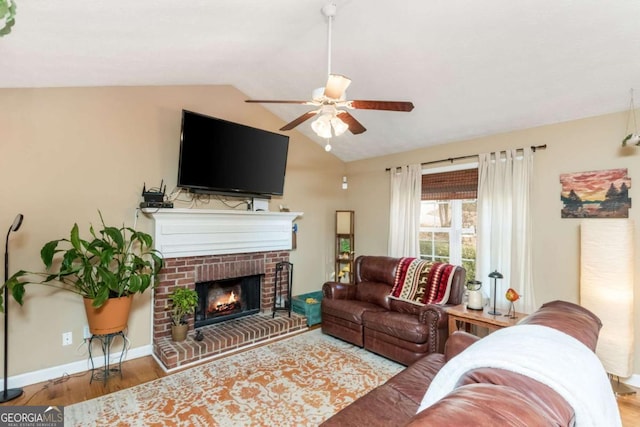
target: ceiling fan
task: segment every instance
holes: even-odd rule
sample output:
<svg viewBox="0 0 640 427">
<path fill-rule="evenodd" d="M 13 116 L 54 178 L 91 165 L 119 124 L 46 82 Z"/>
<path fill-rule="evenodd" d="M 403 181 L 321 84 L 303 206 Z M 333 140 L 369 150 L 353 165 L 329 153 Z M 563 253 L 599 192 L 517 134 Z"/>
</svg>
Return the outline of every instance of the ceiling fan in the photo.
<svg viewBox="0 0 640 427">
<path fill-rule="evenodd" d="M 351 82 L 349 78 L 339 74 L 331 73 L 331 39 L 332 21 L 336 14 L 336 4 L 330 3 L 322 7 L 322 12 L 328 19 L 328 79 L 324 88 L 314 89 L 311 101 L 281 100 L 245 100 L 250 103 L 276 103 L 309 105 L 317 108 L 303 114 L 281 128 L 280 131 L 288 131 L 317 115 L 320 116 L 312 123 L 311 127 L 318 136 L 328 139 L 334 136 L 339 136 L 347 130 L 354 134 L 360 134 L 366 131 L 365 127 L 348 112 L 344 108 L 351 109 L 378 110 L 408 112 L 414 109 L 413 102 L 401 101 L 353 100 L 346 100 L 346 90 Z"/>
</svg>

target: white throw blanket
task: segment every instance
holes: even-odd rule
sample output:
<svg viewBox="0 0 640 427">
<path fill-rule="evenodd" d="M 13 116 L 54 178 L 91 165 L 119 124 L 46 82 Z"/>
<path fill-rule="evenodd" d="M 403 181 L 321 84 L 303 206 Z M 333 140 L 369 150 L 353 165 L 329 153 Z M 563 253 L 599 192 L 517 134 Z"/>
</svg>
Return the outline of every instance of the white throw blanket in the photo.
<svg viewBox="0 0 640 427">
<path fill-rule="evenodd" d="M 455 388 L 461 376 L 470 370 L 478 368 L 500 368 L 521 374 L 547 385 L 559 394 L 571 405 L 575 412 L 576 426 L 583 427 L 622 426 L 621 420 L 616 401 L 607 375 L 599 359 L 589 348 L 575 338 L 555 329 L 539 325 L 518 325 L 499 330 L 476 342 L 448 362 L 434 378 L 423 399 L 418 412 L 427 408 L 445 396 Z"/>
</svg>

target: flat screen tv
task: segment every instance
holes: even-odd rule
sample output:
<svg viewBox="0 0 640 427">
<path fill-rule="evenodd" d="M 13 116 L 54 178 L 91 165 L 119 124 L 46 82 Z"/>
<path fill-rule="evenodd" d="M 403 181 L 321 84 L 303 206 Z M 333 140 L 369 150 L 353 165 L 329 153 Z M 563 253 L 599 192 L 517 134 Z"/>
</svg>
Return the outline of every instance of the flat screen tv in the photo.
<svg viewBox="0 0 640 427">
<path fill-rule="evenodd" d="M 287 136 L 239 124 L 189 111 L 183 109 L 182 114 L 181 137 L 177 186 L 193 192 L 242 196 L 266 197 L 283 194 L 289 140 Z"/>
</svg>

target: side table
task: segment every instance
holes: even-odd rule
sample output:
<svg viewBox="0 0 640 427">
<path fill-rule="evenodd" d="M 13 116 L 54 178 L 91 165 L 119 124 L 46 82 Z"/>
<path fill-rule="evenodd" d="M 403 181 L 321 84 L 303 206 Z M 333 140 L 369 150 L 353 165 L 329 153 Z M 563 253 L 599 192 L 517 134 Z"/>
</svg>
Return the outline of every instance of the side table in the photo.
<svg viewBox="0 0 640 427">
<path fill-rule="evenodd" d="M 122 379 L 122 361 L 126 348 L 126 339 L 124 331 L 114 333 L 101 335 L 93 334 L 89 340 L 88 347 L 89 357 L 91 364 L 91 373 L 90 384 L 94 379 L 101 380 L 105 385 L 111 373 L 119 373 Z M 104 365 L 100 368 L 96 368 L 94 362 L 94 356 L 92 352 L 93 342 L 97 340 L 100 344 L 104 359 Z M 118 337 L 122 340 L 122 348 L 117 361 L 113 367 L 110 362 L 111 352 L 111 347 L 113 343 Z"/>
<path fill-rule="evenodd" d="M 454 331 L 458 330 L 458 324 L 465 324 L 467 328 L 471 325 L 487 328 L 492 331 L 517 324 L 519 320 L 527 316 L 528 314 L 515 312 L 515 319 L 504 315 L 489 315 L 486 311 L 469 309 L 462 305 L 446 308 L 448 316 L 448 325 L 449 335 L 453 334 Z"/>
</svg>

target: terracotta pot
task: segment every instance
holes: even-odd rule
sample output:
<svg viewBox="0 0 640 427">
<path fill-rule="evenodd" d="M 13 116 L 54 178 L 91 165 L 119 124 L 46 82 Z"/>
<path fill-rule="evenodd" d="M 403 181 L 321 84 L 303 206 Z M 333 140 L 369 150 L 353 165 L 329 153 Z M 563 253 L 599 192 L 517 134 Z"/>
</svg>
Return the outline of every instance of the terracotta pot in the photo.
<svg viewBox="0 0 640 427">
<path fill-rule="evenodd" d="M 90 332 L 95 335 L 104 335 L 119 332 L 125 329 L 127 326 L 133 295 L 126 296 L 128 297 L 112 298 L 107 300 L 100 308 L 92 307 L 93 299 L 84 298 L 85 309 L 89 326 Z"/>
<path fill-rule="evenodd" d="M 186 340 L 188 330 L 189 326 L 188 324 L 182 324 L 180 325 L 171 325 L 171 328 L 172 340 L 177 342 Z"/>
</svg>

